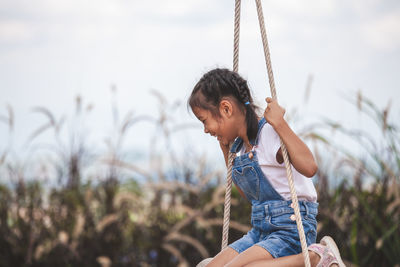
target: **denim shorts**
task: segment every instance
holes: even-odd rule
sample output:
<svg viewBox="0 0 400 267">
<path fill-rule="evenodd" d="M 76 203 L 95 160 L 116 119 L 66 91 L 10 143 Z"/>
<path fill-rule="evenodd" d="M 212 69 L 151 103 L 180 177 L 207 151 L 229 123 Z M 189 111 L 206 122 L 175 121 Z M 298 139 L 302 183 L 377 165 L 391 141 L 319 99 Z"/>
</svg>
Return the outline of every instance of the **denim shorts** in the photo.
<svg viewBox="0 0 400 267">
<path fill-rule="evenodd" d="M 265 249 L 275 258 L 301 253 L 301 246 L 294 214 L 294 210 L 291 206 L 292 201 L 277 200 L 275 201 L 269 201 L 263 204 L 252 207 L 252 213 L 251 220 L 252 228 L 248 233 L 238 240 L 228 246 L 240 253 L 253 246 L 257 245 Z M 316 229 L 317 225 L 316 216 L 318 212 L 318 203 L 303 201 L 299 201 L 299 205 L 304 231 L 306 237 L 307 245 L 309 245 L 316 242 Z"/>
</svg>

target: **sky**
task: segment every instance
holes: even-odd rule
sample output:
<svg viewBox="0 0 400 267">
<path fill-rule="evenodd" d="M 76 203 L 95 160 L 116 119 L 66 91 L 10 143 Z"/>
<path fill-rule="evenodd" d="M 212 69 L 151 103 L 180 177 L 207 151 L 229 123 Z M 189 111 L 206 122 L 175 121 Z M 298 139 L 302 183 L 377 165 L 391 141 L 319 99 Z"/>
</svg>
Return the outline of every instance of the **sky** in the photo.
<svg viewBox="0 0 400 267">
<path fill-rule="evenodd" d="M 32 111 L 32 107 L 46 107 L 59 119 L 65 114 L 72 116 L 76 96 L 80 94 L 85 104 L 94 107 L 84 123 L 91 132 L 90 142 L 96 147 L 104 147 L 104 139 L 112 134 L 112 121 L 111 102 L 116 103 L 121 118 L 131 110 L 135 116 L 146 115 L 157 117 L 160 106 L 152 91 L 160 92 L 170 104 L 178 100 L 181 104 L 174 114 L 177 121 L 192 123 L 196 126 L 174 141 L 179 145 L 213 155 L 218 149 L 217 141 L 203 134 L 201 126 L 187 109 L 185 103 L 194 85 L 205 72 L 216 67 L 232 67 L 234 0 L 186 0 L 152 1 L 100 0 L 35 0 L 1 0 L 0 11 L 0 116 L 7 116 L 7 105 L 11 105 L 15 114 L 15 128 L 11 137 L 4 123 L 0 124 L 0 150 L 11 143 L 15 151 L 23 150 L 26 139 L 46 121 L 43 115 Z M 397 122 L 400 114 L 400 2 L 395 0 L 262 0 L 263 7 L 279 103 L 288 110 L 298 109 L 308 118 L 327 117 L 346 125 L 368 127 L 345 97 L 352 97 L 359 90 L 382 109 L 391 101 L 391 119 Z M 249 83 L 251 89 L 260 106 L 265 108 L 264 99 L 270 93 L 254 1 L 242 1 L 239 72 Z M 124 145 L 128 149 L 147 150 L 153 141 L 149 136 L 157 132 L 156 128 L 145 124 L 137 125 L 127 134 Z M 306 101 L 304 95 L 308 77 L 312 77 L 310 98 Z M 110 90 L 116 88 L 115 96 Z M 222 163 L 222 156 L 217 159 Z"/>
</svg>

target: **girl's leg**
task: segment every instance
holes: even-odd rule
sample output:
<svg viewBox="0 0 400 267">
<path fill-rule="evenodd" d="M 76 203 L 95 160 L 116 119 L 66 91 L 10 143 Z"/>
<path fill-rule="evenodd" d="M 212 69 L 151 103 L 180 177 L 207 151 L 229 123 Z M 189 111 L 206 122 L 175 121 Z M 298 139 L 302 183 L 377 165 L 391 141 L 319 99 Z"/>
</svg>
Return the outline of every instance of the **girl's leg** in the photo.
<svg viewBox="0 0 400 267">
<path fill-rule="evenodd" d="M 223 266 L 227 263 L 229 262 L 239 254 L 237 251 L 228 246 L 229 247 L 227 247 L 216 255 L 206 266 L 209 267 L 219 267 Z"/>
<path fill-rule="evenodd" d="M 254 261 L 244 266 L 247 267 L 266 267 L 264 266 L 273 267 L 304 267 L 304 261 L 303 256 L 300 252 L 300 254 L 281 257 L 279 258 L 275 258 L 267 260 L 262 260 Z M 320 259 L 319 255 L 311 251 L 309 251 L 310 262 L 312 267 L 318 266 L 317 265 Z M 333 265 L 331 266 L 335 266 L 337 265 Z"/>
<path fill-rule="evenodd" d="M 207 267 L 222 267 L 220 266 L 231 267 L 241 266 L 250 267 L 264 267 L 268 264 L 268 267 L 304 267 L 304 261 L 302 253 L 295 255 L 288 256 L 277 258 L 273 258 L 271 254 L 263 248 L 259 246 L 255 245 L 240 254 L 233 249 L 229 247 L 226 248 L 214 257 Z M 312 251 L 309 251 L 310 262 L 312 267 L 316 267 L 320 260 L 320 256 L 316 253 Z M 332 264 L 331 267 L 338 267 L 338 264 Z"/>
<path fill-rule="evenodd" d="M 273 259 L 272 255 L 266 250 L 263 248 L 257 245 L 253 245 L 253 246 L 244 251 L 238 255 L 225 265 L 225 267 L 231 267 L 244 266 L 254 261 L 267 261 Z"/>
</svg>

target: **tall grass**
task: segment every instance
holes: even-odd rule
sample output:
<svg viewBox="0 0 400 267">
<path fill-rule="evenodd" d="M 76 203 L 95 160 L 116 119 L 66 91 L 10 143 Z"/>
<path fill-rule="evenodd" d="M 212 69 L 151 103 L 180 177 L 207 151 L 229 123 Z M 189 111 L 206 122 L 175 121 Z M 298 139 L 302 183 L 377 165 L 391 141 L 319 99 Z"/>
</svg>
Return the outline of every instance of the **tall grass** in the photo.
<svg viewBox="0 0 400 267">
<path fill-rule="evenodd" d="M 371 125 L 368 130 L 364 130 L 347 128 L 337 122 L 326 121 L 325 126 L 337 133 L 342 141 L 346 138 L 350 139 L 362 150 L 354 152 L 354 146 L 344 146 L 337 143 L 329 143 L 330 151 L 334 151 L 337 156 L 330 172 L 321 174 L 324 179 L 340 179 L 341 183 L 337 187 L 327 191 L 327 182 L 319 187 L 320 199 L 322 206 L 320 218 L 321 224 L 321 233 L 333 235 L 342 247 L 342 253 L 345 258 L 361 266 L 393 266 L 400 264 L 400 149 L 400 137 L 399 126 L 389 118 L 390 104 L 382 109 L 378 108 L 370 99 L 366 98 L 359 92 L 357 96 L 349 99 L 358 110 L 365 115 Z"/>
<path fill-rule="evenodd" d="M 176 131 L 183 131 L 194 126 L 181 122 L 172 116 L 180 102 L 171 102 L 158 92 L 153 92 L 158 102 L 159 111 L 157 116 L 137 115 L 129 111 L 121 120 L 116 101 L 111 103 L 113 132 L 105 141 L 106 149 L 101 153 L 89 146 L 90 142 L 85 126 L 85 117 L 93 110 L 93 106 L 86 104 L 78 97 L 75 101 L 75 111 L 69 131 L 69 138 L 62 137 L 61 133 L 68 121 L 67 117 L 56 118 L 51 111 L 43 107 L 35 108 L 34 112 L 40 114 L 47 120 L 29 135 L 28 145 L 33 146 L 42 134 L 51 133 L 54 139 L 50 147 L 52 161 L 48 162 L 56 172 L 50 172 L 50 179 L 58 179 L 57 187 L 37 179 L 27 179 L 27 174 L 11 155 L 12 143 L 0 149 L 0 171 L 1 175 L 0 197 L 0 266 L 193 266 L 202 259 L 216 254 L 220 249 L 223 207 L 225 169 L 221 166 L 211 166 L 206 157 L 195 155 L 189 160 L 177 152 L 173 140 Z M 355 109 L 366 115 L 367 120 L 374 122 L 378 136 L 328 120 L 305 126 L 301 134 L 313 147 L 319 166 L 316 182 L 320 204 L 318 231 L 319 237 L 327 234 L 333 236 L 339 245 L 343 257 L 350 264 L 362 266 L 395 266 L 400 264 L 400 186 L 399 126 L 390 119 L 390 107 L 381 109 L 360 94 L 351 100 Z M 139 130 L 142 122 L 153 124 L 156 134 L 150 137 L 153 149 L 149 154 L 149 167 L 137 164 L 126 158 L 123 152 L 126 138 Z M 230 232 L 230 242 L 240 237 L 249 229 L 250 206 L 233 187 Z M 7 116 L 0 116 L 0 120 L 12 137 L 15 120 L 11 107 L 7 107 Z M 347 138 L 363 149 L 363 153 L 358 153 L 336 142 Z M 167 168 L 155 148 L 157 144 L 163 146 L 164 156 L 168 158 Z M 90 178 L 85 176 L 88 167 L 98 169 L 100 174 Z"/>
</svg>

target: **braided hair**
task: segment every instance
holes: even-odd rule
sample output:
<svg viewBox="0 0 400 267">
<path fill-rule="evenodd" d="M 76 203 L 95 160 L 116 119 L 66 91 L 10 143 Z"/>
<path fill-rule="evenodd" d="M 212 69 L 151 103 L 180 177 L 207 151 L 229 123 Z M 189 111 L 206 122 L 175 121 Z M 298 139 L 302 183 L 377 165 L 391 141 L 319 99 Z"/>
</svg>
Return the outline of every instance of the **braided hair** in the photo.
<svg viewBox="0 0 400 267">
<path fill-rule="evenodd" d="M 247 135 L 250 141 L 256 138 L 258 130 L 258 118 L 256 112 L 257 107 L 255 106 L 246 80 L 244 79 L 237 73 L 227 69 L 216 68 L 204 74 L 195 86 L 189 98 L 188 103 L 192 110 L 196 107 L 210 111 L 213 116 L 217 118 L 221 116 L 219 112 L 219 103 L 225 97 L 232 97 L 238 105 L 241 111 L 245 113 L 245 118 L 247 126 Z"/>
</svg>

